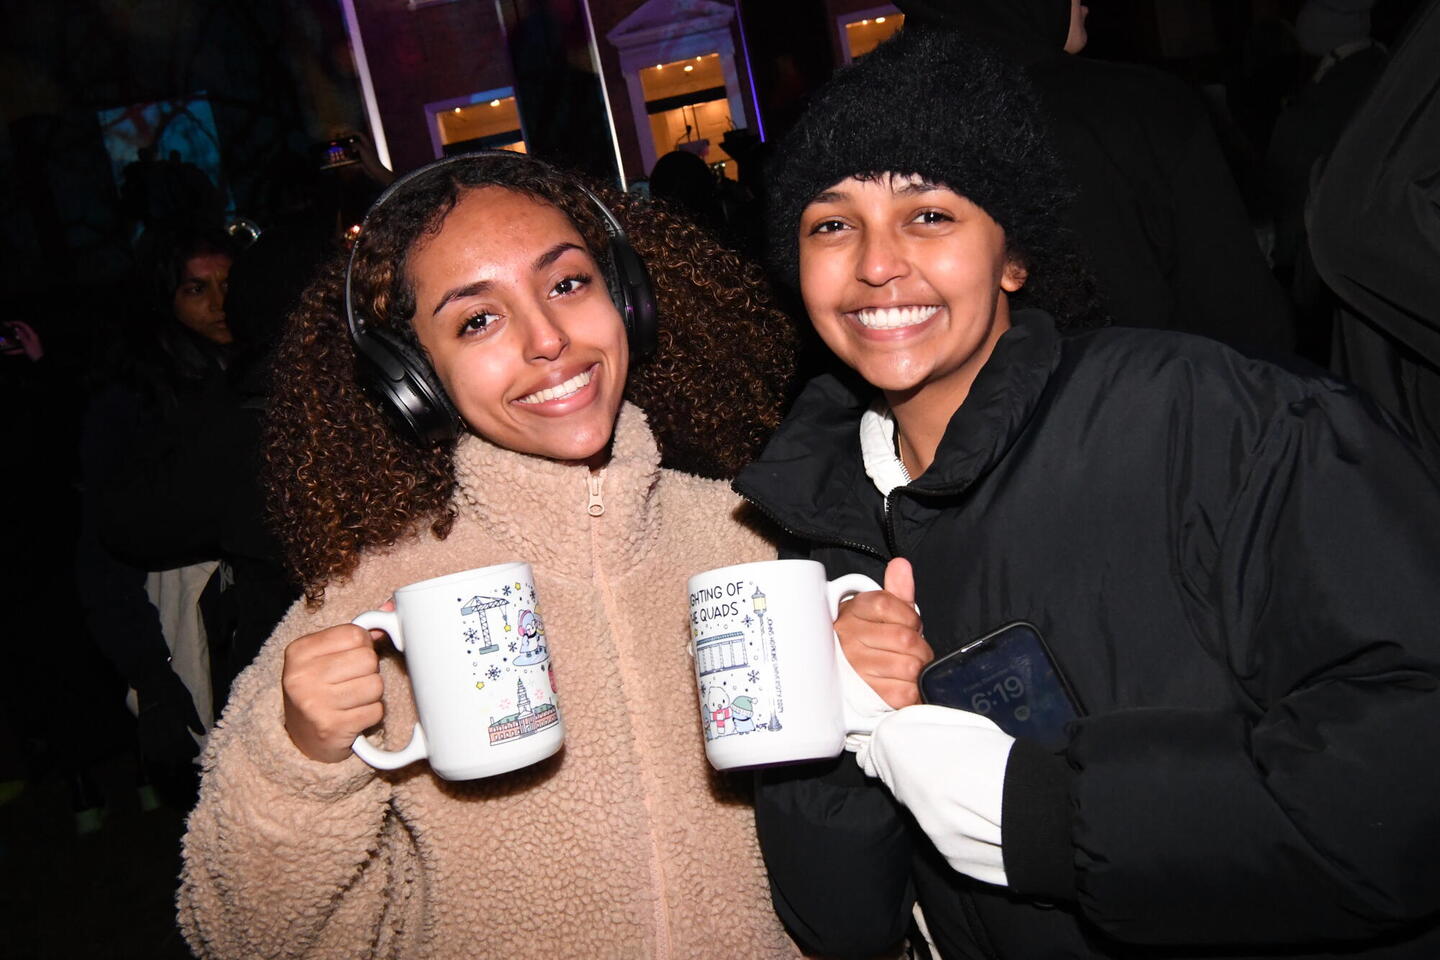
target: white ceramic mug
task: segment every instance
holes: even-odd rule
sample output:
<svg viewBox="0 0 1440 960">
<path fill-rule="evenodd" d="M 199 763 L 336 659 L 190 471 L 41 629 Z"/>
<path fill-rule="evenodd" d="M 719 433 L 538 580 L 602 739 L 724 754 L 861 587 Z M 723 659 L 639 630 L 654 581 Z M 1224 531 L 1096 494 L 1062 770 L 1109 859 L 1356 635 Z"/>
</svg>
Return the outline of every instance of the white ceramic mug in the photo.
<svg viewBox="0 0 1440 960">
<path fill-rule="evenodd" d="M 419 718 L 408 745 L 397 752 L 377 748 L 360 735 L 354 742 L 353 751 L 365 762 L 380 769 L 393 769 L 427 758 L 434 773 L 447 780 L 475 779 L 518 769 L 553 755 L 563 743 L 564 735 L 545 630 L 539 612 L 530 564 L 515 562 L 460 572 L 404 586 L 395 591 L 395 612 L 370 610 L 353 619 L 360 627 L 383 630 L 405 658 Z"/>
<path fill-rule="evenodd" d="M 717 770 L 835 757 L 843 750 L 847 733 L 869 733 L 877 717 L 862 717 L 842 695 L 842 672 L 849 672 L 848 682 L 863 684 L 842 654 L 833 627 L 842 599 L 860 592 L 882 589 L 871 578 L 855 573 L 827 583 L 822 564 L 808 560 L 774 560 L 735 565 L 700 573 L 689 579 L 692 645 L 708 759 Z"/>
</svg>

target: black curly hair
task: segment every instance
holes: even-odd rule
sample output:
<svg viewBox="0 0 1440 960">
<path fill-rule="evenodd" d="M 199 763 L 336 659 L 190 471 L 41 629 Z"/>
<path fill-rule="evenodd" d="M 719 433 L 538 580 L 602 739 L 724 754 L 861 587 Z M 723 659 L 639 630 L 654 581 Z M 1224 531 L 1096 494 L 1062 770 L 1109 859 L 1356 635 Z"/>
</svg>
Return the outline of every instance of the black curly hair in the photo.
<svg viewBox="0 0 1440 960">
<path fill-rule="evenodd" d="M 1004 230 L 1008 255 L 1025 268 L 1029 277 L 1023 289 L 1009 298 L 1014 306 L 1037 306 L 1050 312 L 1061 327 L 1087 326 L 1099 320 L 1094 283 L 1055 212 L 1073 197 L 1065 173 L 1048 142 L 1044 123 L 1030 86 L 1018 68 L 953 31 L 910 26 L 903 29 L 851 67 L 843 68 L 815 95 L 801 119 L 786 137 L 771 168 L 769 191 L 770 256 L 778 276 L 798 287 L 798 233 L 802 212 L 819 193 L 850 177 L 866 180 L 893 175 L 915 176 L 958 192 L 986 211 Z"/>
</svg>

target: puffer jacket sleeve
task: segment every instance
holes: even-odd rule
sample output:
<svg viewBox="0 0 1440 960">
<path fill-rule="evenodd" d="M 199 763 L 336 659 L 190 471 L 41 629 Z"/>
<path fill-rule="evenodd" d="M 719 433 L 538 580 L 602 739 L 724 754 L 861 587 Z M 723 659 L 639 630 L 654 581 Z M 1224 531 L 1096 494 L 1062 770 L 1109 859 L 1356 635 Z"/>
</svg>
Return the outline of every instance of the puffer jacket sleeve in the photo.
<svg viewBox="0 0 1440 960">
<path fill-rule="evenodd" d="M 204 958 L 359 957 L 373 956 L 387 938 L 408 925 L 397 914 L 409 910 L 402 880 L 412 867 L 413 849 L 402 826 L 389 815 L 390 784 L 354 756 L 334 765 L 310 761 L 292 744 L 284 728 L 280 681 L 285 646 L 294 638 L 325 626 L 301 604 L 295 607 L 237 683 L 221 723 L 213 731 L 203 757 L 204 771 L 199 801 L 188 821 L 178 902 L 180 927 L 196 956 Z"/>
<path fill-rule="evenodd" d="M 1067 754 L 1071 770 L 1072 832 L 1077 900 L 1087 917 L 1124 942 L 1153 944 L 1271 943 L 1371 937 L 1432 913 L 1440 898 L 1440 763 L 1440 490 L 1411 446 L 1344 387 L 1332 386 L 1289 401 L 1249 438 L 1219 497 L 1209 490 L 1215 523 L 1212 557 L 1182 572 L 1195 599 L 1196 637 L 1226 662 L 1244 708 L 1231 712 L 1167 709 L 1128 710 L 1090 717 L 1078 723 Z"/>
<path fill-rule="evenodd" d="M 756 825 L 776 911 L 794 939 L 806 950 L 831 958 L 869 958 L 893 949 L 906 934 L 915 897 L 910 879 L 911 849 L 907 825 L 891 795 L 873 781 L 868 783 L 849 752 L 832 761 L 763 771 L 756 778 Z"/>
</svg>

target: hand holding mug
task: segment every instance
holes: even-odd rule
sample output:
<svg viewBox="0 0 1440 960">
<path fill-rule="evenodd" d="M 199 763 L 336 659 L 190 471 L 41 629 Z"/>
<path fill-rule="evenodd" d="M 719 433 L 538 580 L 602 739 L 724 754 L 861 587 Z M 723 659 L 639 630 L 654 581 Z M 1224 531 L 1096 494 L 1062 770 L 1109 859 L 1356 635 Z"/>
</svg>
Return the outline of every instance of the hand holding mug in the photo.
<svg viewBox="0 0 1440 960">
<path fill-rule="evenodd" d="M 374 642 L 384 635 L 381 631 L 368 631 L 349 622 L 299 637 L 286 648 L 282 679 L 286 729 L 292 741 L 306 756 L 323 763 L 338 763 L 350 756 L 356 736 L 383 720 L 382 683 Z M 387 602 L 382 609 L 394 610 L 394 602 Z"/>
<path fill-rule="evenodd" d="M 883 590 L 862 592 L 842 604 L 834 625 L 841 649 L 853 669 L 889 706 L 897 709 L 921 702 L 917 680 L 922 670 L 933 658 L 933 651 L 923 637 L 921 619 L 914 603 L 915 593 L 913 571 L 908 560 L 897 558 L 890 561 L 885 570 Z"/>
<path fill-rule="evenodd" d="M 390 771 L 424 759 L 436 775 L 448 780 L 467 780 L 509 772 L 547 758 L 562 748 L 564 737 L 549 642 L 539 610 L 532 569 L 528 563 L 514 562 L 459 572 L 399 587 L 387 608 L 363 612 L 349 625 L 320 632 L 311 645 L 327 685 L 313 714 L 330 719 L 317 738 L 321 753 L 333 755 L 348 734 L 348 747 L 368 765 Z M 380 718 L 378 675 L 371 681 L 372 659 L 358 655 L 366 631 L 386 633 L 405 662 L 418 718 L 404 747 L 390 751 L 367 741 L 361 732 Z"/>
<path fill-rule="evenodd" d="M 868 593 L 884 596 L 879 583 L 856 573 L 827 582 L 823 565 L 811 560 L 776 560 L 734 565 L 694 575 L 688 582 L 693 650 L 702 726 L 710 762 L 717 770 L 836 757 L 845 747 L 848 736 L 869 734 L 877 720 L 891 709 L 848 663 L 834 630 L 843 600 Z M 861 619 L 855 637 L 869 636 L 878 645 L 860 659 L 875 673 L 909 670 L 908 666 L 895 667 L 889 625 Z M 860 609 L 889 610 L 891 598 L 866 602 Z M 899 641 L 906 651 L 915 644 L 908 634 Z M 913 651 L 899 654 L 914 660 Z"/>
</svg>

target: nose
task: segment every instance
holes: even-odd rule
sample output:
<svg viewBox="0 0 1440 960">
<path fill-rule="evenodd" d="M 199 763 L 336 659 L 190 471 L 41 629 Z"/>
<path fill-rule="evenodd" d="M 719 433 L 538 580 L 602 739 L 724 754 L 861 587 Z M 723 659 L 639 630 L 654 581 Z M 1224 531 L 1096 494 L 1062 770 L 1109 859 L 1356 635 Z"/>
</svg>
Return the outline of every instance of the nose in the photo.
<svg viewBox="0 0 1440 960">
<path fill-rule="evenodd" d="M 865 233 L 859 248 L 856 277 L 870 286 L 882 286 L 892 280 L 905 275 L 908 271 L 908 264 L 900 238 L 886 230 L 870 230 Z"/>
<path fill-rule="evenodd" d="M 528 359 L 534 361 L 552 361 L 559 358 L 569 344 L 569 339 L 565 332 L 543 307 L 532 311 L 524 318 L 525 328 L 525 352 Z"/>
<path fill-rule="evenodd" d="M 207 289 L 208 309 L 212 315 L 223 317 L 225 313 L 225 300 L 226 292 L 220 284 L 210 284 Z"/>
</svg>

